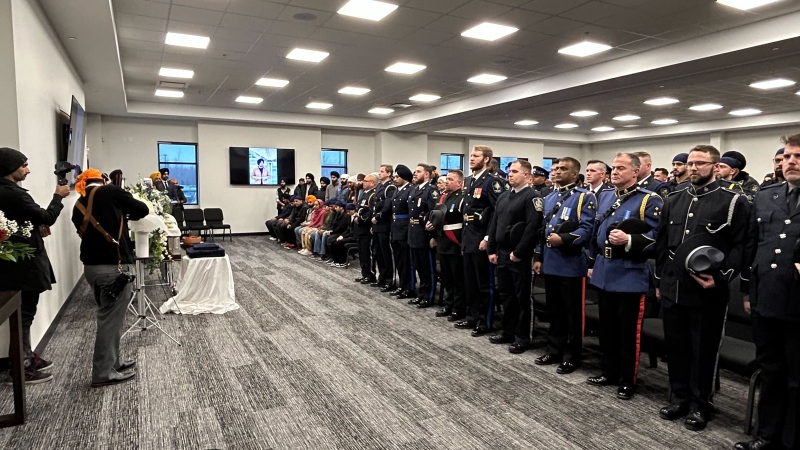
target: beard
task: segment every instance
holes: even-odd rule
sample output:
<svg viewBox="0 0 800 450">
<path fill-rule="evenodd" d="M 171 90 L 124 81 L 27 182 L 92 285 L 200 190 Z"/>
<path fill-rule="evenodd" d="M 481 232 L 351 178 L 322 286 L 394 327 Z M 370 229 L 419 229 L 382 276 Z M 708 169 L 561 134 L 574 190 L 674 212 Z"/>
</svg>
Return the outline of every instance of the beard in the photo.
<svg viewBox="0 0 800 450">
<path fill-rule="evenodd" d="M 698 174 L 694 175 L 690 175 L 691 183 L 696 186 L 703 186 L 709 183 L 714 177 L 713 170 L 710 174 L 706 175 L 702 175 Z"/>
</svg>

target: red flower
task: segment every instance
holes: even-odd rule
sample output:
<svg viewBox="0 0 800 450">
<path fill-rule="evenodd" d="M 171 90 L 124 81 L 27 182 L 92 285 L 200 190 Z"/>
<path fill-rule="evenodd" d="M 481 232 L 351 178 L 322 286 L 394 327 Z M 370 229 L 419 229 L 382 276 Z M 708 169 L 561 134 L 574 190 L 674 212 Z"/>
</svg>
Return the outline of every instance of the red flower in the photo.
<svg viewBox="0 0 800 450">
<path fill-rule="evenodd" d="M 8 237 L 8 234 L 6 230 L 2 229 L 0 229 L 0 243 L 4 242 Z"/>
</svg>

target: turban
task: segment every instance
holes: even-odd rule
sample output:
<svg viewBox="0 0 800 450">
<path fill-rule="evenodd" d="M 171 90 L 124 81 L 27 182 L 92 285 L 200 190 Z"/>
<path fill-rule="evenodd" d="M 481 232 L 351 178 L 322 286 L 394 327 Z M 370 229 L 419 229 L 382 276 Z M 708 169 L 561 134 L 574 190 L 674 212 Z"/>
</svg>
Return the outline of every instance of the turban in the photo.
<svg viewBox="0 0 800 450">
<path fill-rule="evenodd" d="M 75 189 L 81 196 L 86 196 L 86 185 L 88 181 L 93 180 L 103 181 L 102 173 L 98 170 L 93 168 L 88 168 L 79 175 L 76 182 Z"/>
<path fill-rule="evenodd" d="M 317 198 L 313 195 L 308 195 L 306 198 L 306 202 L 316 202 Z"/>
</svg>

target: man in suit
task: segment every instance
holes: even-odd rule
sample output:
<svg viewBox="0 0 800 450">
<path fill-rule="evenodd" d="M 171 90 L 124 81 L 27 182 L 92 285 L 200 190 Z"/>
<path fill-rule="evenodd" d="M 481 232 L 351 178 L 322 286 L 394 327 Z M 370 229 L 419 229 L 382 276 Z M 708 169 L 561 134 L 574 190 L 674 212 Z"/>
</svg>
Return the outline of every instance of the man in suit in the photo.
<svg viewBox="0 0 800 450">
<path fill-rule="evenodd" d="M 594 225 L 596 206 L 595 196 L 586 189 L 577 186 L 576 180 L 580 171 L 580 162 L 569 156 L 555 161 L 551 168 L 559 188 L 544 199 L 544 231 L 542 240 L 538 243 L 533 269 L 535 273 L 544 275 L 547 310 L 550 326 L 547 336 L 548 346 L 546 353 L 535 360 L 536 365 L 560 364 L 556 371 L 560 374 L 568 374 L 580 367 L 584 332 L 584 320 L 586 280 L 588 261 L 584 249 L 590 240 Z M 564 230 L 568 225 L 575 225 L 574 229 Z"/>
<path fill-rule="evenodd" d="M 668 365 L 672 402 L 660 410 L 660 416 L 667 420 L 675 420 L 686 416 L 685 427 L 694 431 L 703 430 L 712 418 L 714 410 L 713 400 L 715 376 L 729 298 L 728 283 L 741 272 L 750 207 L 745 196 L 723 188 L 716 182 L 715 174 L 720 158 L 719 150 L 709 145 L 698 145 L 689 152 L 686 165 L 689 172 L 690 185 L 671 194 L 666 200 L 657 233 L 656 282 L 663 309 L 665 342 L 669 361 Z M 719 248 L 726 256 L 721 268 L 710 273 L 689 273 L 690 277 L 686 277 L 686 260 L 680 260 L 676 252 L 684 241 L 700 235 L 711 235 L 720 241 Z"/>
<path fill-rule="evenodd" d="M 356 278 L 354 281 L 364 284 L 376 283 L 377 279 L 372 269 L 372 259 L 371 255 L 372 243 L 372 216 L 375 203 L 375 187 L 378 181 L 376 175 L 372 174 L 367 174 L 363 182 L 364 189 L 361 192 L 358 199 L 357 210 L 354 220 L 357 226 L 355 227 L 356 238 L 358 242 L 359 260 L 361 271 L 361 276 Z"/>
<path fill-rule="evenodd" d="M 393 260 L 397 273 L 397 289 L 389 292 L 401 299 L 416 298 L 416 292 L 411 288 L 410 250 L 408 244 L 409 222 L 409 209 L 408 196 L 414 185 L 410 185 L 414 175 L 406 165 L 397 165 L 394 178 L 396 190 L 392 198 L 392 214 L 391 241 Z"/>
<path fill-rule="evenodd" d="M 381 288 L 381 292 L 388 292 L 396 289 L 393 278 L 394 274 L 394 268 L 392 256 L 390 236 L 392 221 L 392 197 L 397 190 L 392 181 L 393 169 L 391 165 L 383 164 L 378 171 L 379 181 L 375 191 L 375 199 L 372 217 L 373 243 L 374 256 L 379 273 L 378 280 L 371 286 Z"/>
<path fill-rule="evenodd" d="M 800 303 L 797 296 L 800 291 L 800 192 L 800 133 L 784 138 L 785 144 L 781 172 L 787 183 L 769 185 L 755 194 L 750 223 L 747 249 L 742 277 L 749 280 L 749 296 L 757 361 L 762 369 L 758 413 L 759 421 L 756 439 L 749 442 L 740 442 L 735 445 L 736 450 L 766 450 L 776 448 L 800 448 L 798 429 L 800 421 L 800 398 L 797 393 L 800 379 Z"/>
<path fill-rule="evenodd" d="M 587 163 L 585 175 L 585 181 L 588 189 L 596 198 L 600 191 L 614 187 L 612 185 L 605 183 L 605 180 L 608 166 L 602 161 L 598 160 L 591 160 Z"/>
<path fill-rule="evenodd" d="M 416 304 L 420 308 L 433 307 L 435 294 L 435 267 L 433 250 L 431 246 L 431 240 L 436 235 L 425 229 L 429 214 L 435 208 L 439 198 L 439 192 L 431 185 L 432 167 L 426 164 L 418 164 L 414 173 L 413 182 L 415 188 L 411 190 L 408 196 L 409 220 L 409 227 L 408 242 L 411 250 L 412 264 L 411 276 L 413 280 L 415 270 L 419 276 L 419 285 L 417 291 L 417 297 L 409 300 L 408 304 Z"/>
</svg>

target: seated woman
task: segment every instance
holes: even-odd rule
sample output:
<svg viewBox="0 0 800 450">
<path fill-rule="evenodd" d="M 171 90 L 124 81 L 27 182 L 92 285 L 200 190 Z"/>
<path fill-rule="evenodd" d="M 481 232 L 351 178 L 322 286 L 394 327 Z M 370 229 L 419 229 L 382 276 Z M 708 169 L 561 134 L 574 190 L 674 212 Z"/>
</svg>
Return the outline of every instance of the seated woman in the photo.
<svg viewBox="0 0 800 450">
<path fill-rule="evenodd" d="M 323 200 L 317 199 L 314 205 L 308 225 L 302 229 L 300 239 L 302 247 L 298 252 L 302 255 L 309 255 L 313 253 L 312 246 L 311 235 L 321 227 L 324 222 L 326 211 Z"/>
</svg>

